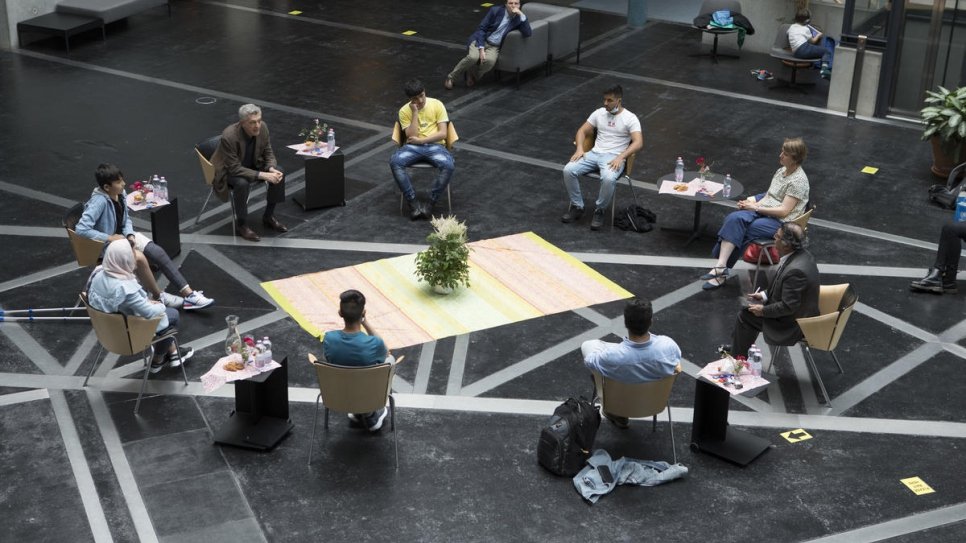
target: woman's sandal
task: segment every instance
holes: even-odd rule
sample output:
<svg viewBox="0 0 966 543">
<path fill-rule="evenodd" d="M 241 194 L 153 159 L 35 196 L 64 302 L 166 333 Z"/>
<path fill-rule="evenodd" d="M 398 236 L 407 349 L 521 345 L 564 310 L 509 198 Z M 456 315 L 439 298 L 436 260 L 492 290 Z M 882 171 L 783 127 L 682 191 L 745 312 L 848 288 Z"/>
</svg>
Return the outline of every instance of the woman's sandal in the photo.
<svg viewBox="0 0 966 543">
<path fill-rule="evenodd" d="M 702 285 L 702 290 L 713 290 L 722 287 L 727 281 L 729 277 L 728 275 L 719 275 L 712 278 L 707 282 Z"/>
<path fill-rule="evenodd" d="M 730 276 L 730 269 L 726 267 L 713 267 L 711 271 L 701 276 L 700 275 L 700 279 L 707 280 L 717 279 L 718 277 L 723 276 L 726 278 Z"/>
</svg>

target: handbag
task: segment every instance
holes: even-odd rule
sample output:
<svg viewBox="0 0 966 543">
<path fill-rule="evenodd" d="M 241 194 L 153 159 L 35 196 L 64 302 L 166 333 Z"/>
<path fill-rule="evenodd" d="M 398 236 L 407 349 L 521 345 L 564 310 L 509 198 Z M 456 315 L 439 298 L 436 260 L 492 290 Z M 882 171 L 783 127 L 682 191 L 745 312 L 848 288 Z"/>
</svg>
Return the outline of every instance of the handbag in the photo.
<svg viewBox="0 0 966 543">
<path fill-rule="evenodd" d="M 771 258 L 770 263 L 777 263 L 780 259 L 777 249 L 774 245 L 764 246 L 754 243 L 750 243 L 745 250 L 742 259 L 746 262 L 753 264 L 757 264 L 759 260 L 759 256 L 762 250 L 767 250 L 769 255 L 761 257 L 763 265 L 769 265 L 768 256 Z"/>
</svg>

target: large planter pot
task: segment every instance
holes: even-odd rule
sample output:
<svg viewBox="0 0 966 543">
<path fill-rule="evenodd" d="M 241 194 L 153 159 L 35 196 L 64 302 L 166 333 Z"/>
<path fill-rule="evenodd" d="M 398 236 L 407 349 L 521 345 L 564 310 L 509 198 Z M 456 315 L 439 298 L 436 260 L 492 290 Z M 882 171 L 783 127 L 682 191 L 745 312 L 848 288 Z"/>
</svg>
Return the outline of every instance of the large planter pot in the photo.
<svg viewBox="0 0 966 543">
<path fill-rule="evenodd" d="M 947 178 L 951 170 L 958 164 L 953 157 L 946 154 L 938 136 L 934 136 L 929 139 L 932 148 L 933 156 L 933 163 L 931 170 L 934 175 L 943 179 Z M 959 163 L 966 161 L 966 141 L 960 146 Z"/>
</svg>

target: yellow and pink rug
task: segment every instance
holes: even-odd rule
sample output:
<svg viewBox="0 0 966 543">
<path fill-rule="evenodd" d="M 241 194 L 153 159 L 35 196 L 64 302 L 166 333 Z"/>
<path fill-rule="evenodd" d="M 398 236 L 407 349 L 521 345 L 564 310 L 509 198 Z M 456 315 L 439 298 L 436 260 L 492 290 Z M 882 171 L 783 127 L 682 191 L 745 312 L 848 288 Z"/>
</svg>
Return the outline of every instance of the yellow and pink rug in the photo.
<svg viewBox="0 0 966 543">
<path fill-rule="evenodd" d="M 470 286 L 446 295 L 435 294 L 427 284 L 415 278 L 415 254 L 407 255 L 262 283 L 263 287 L 283 310 L 294 318 L 310 335 L 321 336 L 325 330 L 342 329 L 343 323 L 338 314 L 339 294 L 348 289 L 360 290 L 366 297 L 367 318 L 390 349 L 408 346 L 560 312 L 630 297 L 631 293 L 532 232 L 528 232 L 470 243 Z"/>
</svg>

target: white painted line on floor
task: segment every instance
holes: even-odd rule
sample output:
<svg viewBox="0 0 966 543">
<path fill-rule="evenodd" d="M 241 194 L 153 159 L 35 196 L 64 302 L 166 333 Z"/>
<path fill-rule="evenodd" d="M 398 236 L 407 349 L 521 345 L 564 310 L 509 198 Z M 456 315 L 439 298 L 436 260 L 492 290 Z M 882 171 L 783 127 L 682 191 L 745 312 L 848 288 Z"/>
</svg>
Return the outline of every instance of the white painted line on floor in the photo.
<svg viewBox="0 0 966 543">
<path fill-rule="evenodd" d="M 88 356 L 99 347 L 98 339 L 92 328 L 84 338 L 64 367 L 64 373 L 68 375 L 73 375 Z"/>
<path fill-rule="evenodd" d="M 924 532 L 930 529 L 966 520 L 966 504 L 956 504 L 879 523 L 831 535 L 810 540 L 806 543 L 870 543 L 888 540 L 902 535 L 913 534 L 921 534 L 916 538 L 925 541 Z"/>
<path fill-rule="evenodd" d="M 462 388 L 466 360 L 470 333 L 455 336 L 453 353 L 451 362 L 446 391 L 447 395 L 458 395 Z"/>
<path fill-rule="evenodd" d="M 0 293 L 8 291 L 75 271 L 79 268 L 74 260 L 69 263 L 49 268 L 0 283 Z M 5 234 L 2 227 L 0 229 L 0 234 Z M 26 308 L 5 308 L 8 309 L 28 309 Z"/>
<path fill-rule="evenodd" d="M 833 407 L 828 414 L 832 416 L 839 416 L 896 381 L 930 359 L 942 350 L 942 346 L 936 343 L 925 343 L 899 359 L 892 362 L 833 400 Z M 848 361 L 846 360 L 842 367 L 847 368 Z"/>
<path fill-rule="evenodd" d="M 120 488 L 131 515 L 132 521 L 141 543 L 157 543 L 158 539 L 124 450 L 118 433 L 102 395 L 100 392 L 88 388 L 86 391 L 89 402 Z"/>
<path fill-rule="evenodd" d="M 44 399 L 48 399 L 50 396 L 47 388 L 39 389 L 0 395 L 0 406 L 11 405 Z"/>
<path fill-rule="evenodd" d="M 21 325 L 15 322 L 4 322 L 0 327 L 0 332 L 4 335 L 22 351 L 26 358 L 45 374 L 52 375 L 60 375 L 64 374 L 64 369 L 55 358 L 34 339 L 30 334 L 25 331 Z"/>
<path fill-rule="evenodd" d="M 574 350 L 579 349 L 583 342 L 592 339 L 598 339 L 610 333 L 610 327 L 596 327 L 564 340 L 550 347 L 527 358 L 495 372 L 475 382 L 463 387 L 461 393 L 465 396 L 478 396 L 561 357 Z"/>
<path fill-rule="evenodd" d="M 413 391 L 414 394 L 424 394 L 428 391 L 428 386 L 435 353 L 436 341 L 431 341 L 422 345 L 422 347 L 414 380 Z M 405 361 L 402 363 L 409 363 Z"/>
<path fill-rule="evenodd" d="M 113 538 L 90 470 L 90 466 L 86 459 L 69 406 L 62 390 L 52 390 L 50 394 L 51 405 L 58 424 L 65 448 L 91 530 L 91 534 L 96 542 L 112 542 Z"/>
<path fill-rule="evenodd" d="M 24 187 L 4 181 L 0 181 L 0 190 L 28 198 L 59 206 L 64 208 L 65 212 L 78 203 L 78 202 L 53 194 Z M 61 233 L 66 236 L 63 228 L 60 228 Z"/>
</svg>

